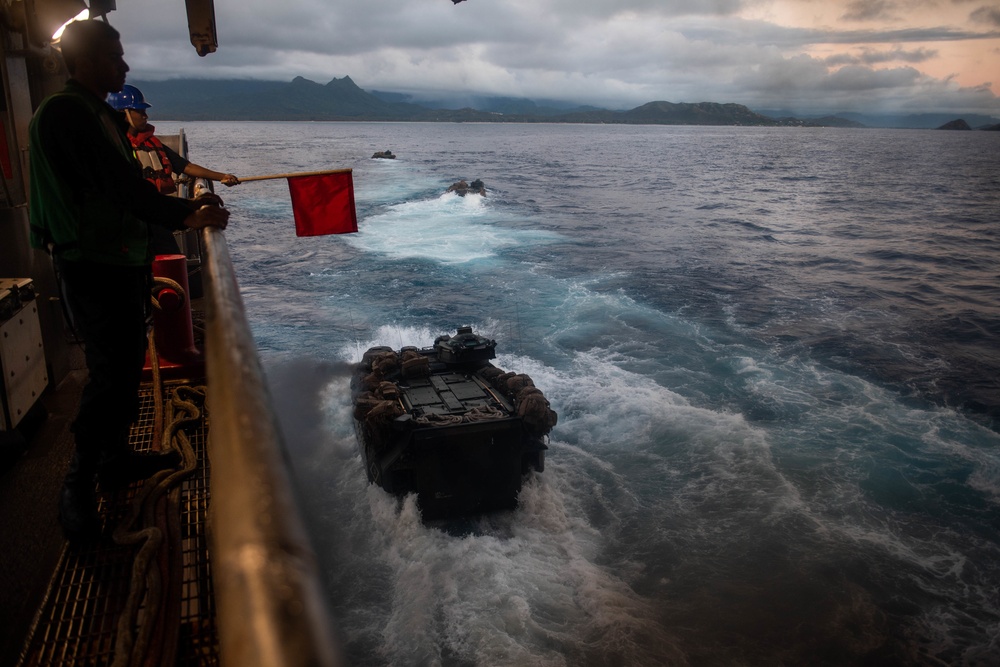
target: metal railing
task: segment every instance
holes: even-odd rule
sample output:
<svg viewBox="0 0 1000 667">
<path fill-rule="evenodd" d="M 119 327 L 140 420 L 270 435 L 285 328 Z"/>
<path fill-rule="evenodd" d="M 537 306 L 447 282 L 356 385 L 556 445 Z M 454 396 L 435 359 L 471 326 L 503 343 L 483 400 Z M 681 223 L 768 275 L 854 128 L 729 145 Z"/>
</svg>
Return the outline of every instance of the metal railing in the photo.
<svg viewBox="0 0 1000 667">
<path fill-rule="evenodd" d="M 223 232 L 209 227 L 201 233 L 205 251 L 206 352 L 210 419 L 209 448 L 212 469 L 210 518 L 212 567 L 216 594 L 221 661 L 226 666 L 252 667 L 336 666 L 344 663 L 324 601 L 316 563 L 291 490 L 280 436 Z"/>
</svg>

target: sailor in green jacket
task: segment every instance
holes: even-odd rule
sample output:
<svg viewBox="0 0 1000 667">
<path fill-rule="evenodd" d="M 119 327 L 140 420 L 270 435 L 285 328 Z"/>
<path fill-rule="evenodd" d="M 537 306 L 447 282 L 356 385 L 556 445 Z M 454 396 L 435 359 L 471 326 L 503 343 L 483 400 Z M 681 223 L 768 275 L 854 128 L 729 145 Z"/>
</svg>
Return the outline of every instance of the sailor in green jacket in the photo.
<svg viewBox="0 0 1000 667">
<path fill-rule="evenodd" d="M 146 317 L 150 280 L 149 223 L 173 229 L 227 226 L 228 215 L 217 198 L 192 202 L 159 194 L 143 177 L 125 132 L 127 125 L 123 117 L 104 102 L 107 94 L 121 90 L 128 70 L 118 32 L 107 23 L 93 20 L 70 23 L 62 37 L 62 54 L 71 78 L 64 89 L 43 101 L 30 124 L 30 214 L 32 245 L 51 251 L 76 328 L 83 337 L 89 376 L 73 428 L 77 447 L 60 497 L 60 520 L 69 538 L 94 536 L 99 530 L 95 493 L 95 475 L 105 487 L 116 487 L 179 463 L 177 455 L 138 455 L 129 450 L 127 438 L 130 425 L 138 415 L 138 392 L 146 346 Z"/>
</svg>

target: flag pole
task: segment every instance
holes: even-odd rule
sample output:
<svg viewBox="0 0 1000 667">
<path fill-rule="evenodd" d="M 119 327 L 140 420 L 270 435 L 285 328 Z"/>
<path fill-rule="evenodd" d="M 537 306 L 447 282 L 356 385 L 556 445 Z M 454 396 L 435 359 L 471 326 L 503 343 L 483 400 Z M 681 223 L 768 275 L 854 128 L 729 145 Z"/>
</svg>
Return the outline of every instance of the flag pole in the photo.
<svg viewBox="0 0 1000 667">
<path fill-rule="evenodd" d="M 344 169 L 339 169 L 305 172 L 283 173 L 246 177 L 239 177 L 240 184 L 252 181 L 270 180 L 306 176 L 313 176 L 342 173 L 352 173 L 352 168 L 346 168 Z"/>
</svg>

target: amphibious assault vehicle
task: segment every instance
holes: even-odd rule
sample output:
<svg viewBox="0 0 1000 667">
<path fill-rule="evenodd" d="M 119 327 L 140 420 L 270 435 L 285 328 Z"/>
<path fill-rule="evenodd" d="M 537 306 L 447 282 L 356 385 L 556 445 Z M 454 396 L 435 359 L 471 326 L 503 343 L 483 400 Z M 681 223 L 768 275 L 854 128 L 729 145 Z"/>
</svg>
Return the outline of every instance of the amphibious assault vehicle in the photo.
<svg viewBox="0 0 1000 667">
<path fill-rule="evenodd" d="M 356 430 L 369 481 L 400 497 L 415 492 L 423 520 L 443 519 L 515 508 L 524 476 L 533 470 L 542 473 L 548 434 L 558 418 L 546 398 L 527 375 L 505 372 L 489 362 L 495 358 L 496 341 L 474 334 L 471 327 L 461 327 L 454 336 L 442 335 L 429 348 L 405 347 L 398 351 L 382 346 L 368 349 L 351 379 Z"/>
</svg>

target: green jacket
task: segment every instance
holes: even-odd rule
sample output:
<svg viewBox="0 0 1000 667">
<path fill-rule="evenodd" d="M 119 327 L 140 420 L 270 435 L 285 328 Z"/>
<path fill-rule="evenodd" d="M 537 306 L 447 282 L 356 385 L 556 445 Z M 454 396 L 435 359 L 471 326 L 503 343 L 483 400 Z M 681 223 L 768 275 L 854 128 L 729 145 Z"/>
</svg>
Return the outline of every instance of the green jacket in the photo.
<svg viewBox="0 0 1000 667">
<path fill-rule="evenodd" d="M 180 229 L 193 207 L 183 200 L 160 195 L 154 186 L 145 180 L 125 132 L 127 125 L 122 115 L 75 81 L 70 80 L 62 91 L 43 100 L 29 126 L 31 244 L 38 248 L 50 248 L 63 259 L 135 266 L 150 262 L 147 222 L 173 229 Z"/>
</svg>

